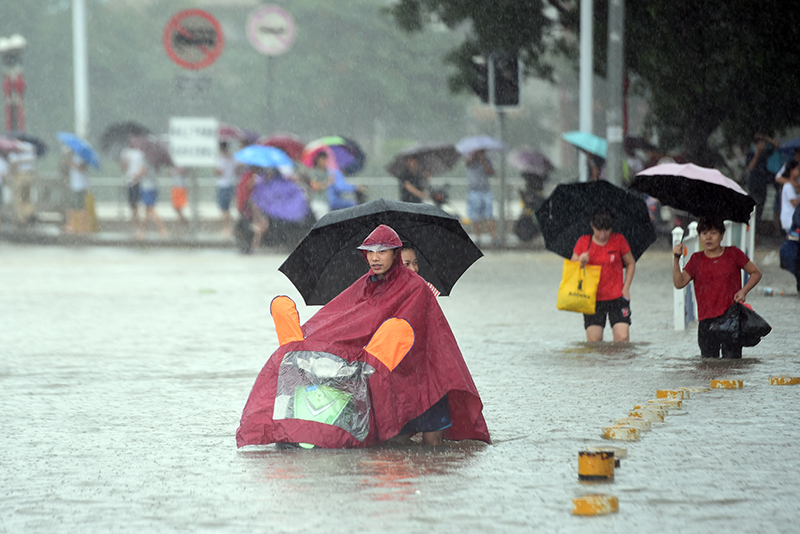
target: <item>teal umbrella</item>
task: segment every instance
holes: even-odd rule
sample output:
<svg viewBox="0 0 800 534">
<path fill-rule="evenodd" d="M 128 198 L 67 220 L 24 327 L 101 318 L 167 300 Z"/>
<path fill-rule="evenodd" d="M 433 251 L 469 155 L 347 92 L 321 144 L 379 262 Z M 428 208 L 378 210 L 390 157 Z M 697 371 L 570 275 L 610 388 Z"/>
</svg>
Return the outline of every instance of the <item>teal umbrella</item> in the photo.
<svg viewBox="0 0 800 534">
<path fill-rule="evenodd" d="M 577 148 L 585 151 L 605 159 L 607 158 L 607 140 L 590 133 L 578 131 L 572 131 L 563 134 L 562 138 L 569 143 Z"/>
</svg>

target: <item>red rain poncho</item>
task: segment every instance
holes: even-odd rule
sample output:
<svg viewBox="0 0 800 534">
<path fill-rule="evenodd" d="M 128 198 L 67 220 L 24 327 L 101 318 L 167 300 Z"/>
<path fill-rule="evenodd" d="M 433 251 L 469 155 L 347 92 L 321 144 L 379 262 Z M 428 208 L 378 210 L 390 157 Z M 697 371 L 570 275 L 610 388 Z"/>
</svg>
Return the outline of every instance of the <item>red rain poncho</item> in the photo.
<svg viewBox="0 0 800 534">
<path fill-rule="evenodd" d="M 382 280 L 373 280 L 369 271 L 321 309 L 301 327 L 304 339 L 285 343 L 271 357 L 257 378 L 245 407 L 237 434 L 237 446 L 283 442 L 308 443 L 327 448 L 361 447 L 379 443 L 395 436 L 407 422 L 423 413 L 447 394 L 452 425 L 444 431 L 444 438 L 452 440 L 472 439 L 490 442 L 487 426 L 482 415 L 482 403 L 452 332 L 434 296 L 423 279 L 403 266 L 399 249 L 393 265 Z M 282 360 L 305 351 L 332 354 L 349 362 L 363 362 L 375 369 L 367 378 L 369 392 L 368 427 L 359 438 L 335 425 L 289 417 L 274 417 L 285 403 L 276 404 Z M 413 330 L 413 345 L 392 370 L 365 349 L 381 325 L 391 316 L 406 320 Z M 381 225 L 365 241 L 363 245 L 401 242 L 392 228 Z"/>
</svg>

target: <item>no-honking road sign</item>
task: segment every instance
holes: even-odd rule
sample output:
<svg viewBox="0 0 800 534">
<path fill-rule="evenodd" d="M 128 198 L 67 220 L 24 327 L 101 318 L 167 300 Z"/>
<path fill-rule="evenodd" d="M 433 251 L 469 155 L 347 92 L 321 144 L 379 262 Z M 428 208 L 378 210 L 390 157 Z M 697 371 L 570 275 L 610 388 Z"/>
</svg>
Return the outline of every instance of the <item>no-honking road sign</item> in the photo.
<svg viewBox="0 0 800 534">
<path fill-rule="evenodd" d="M 247 21 L 247 36 L 250 43 L 257 51 L 269 56 L 275 56 L 285 53 L 291 46 L 295 38 L 295 26 L 293 17 L 279 6 L 273 5 L 264 5 L 252 12 Z"/>
<path fill-rule="evenodd" d="M 220 56 L 224 43 L 224 38 L 220 24 L 210 13 L 196 8 L 177 12 L 168 22 L 163 33 L 163 44 L 168 55 L 172 60 L 183 68 L 196 70 L 208 67 Z"/>
</svg>

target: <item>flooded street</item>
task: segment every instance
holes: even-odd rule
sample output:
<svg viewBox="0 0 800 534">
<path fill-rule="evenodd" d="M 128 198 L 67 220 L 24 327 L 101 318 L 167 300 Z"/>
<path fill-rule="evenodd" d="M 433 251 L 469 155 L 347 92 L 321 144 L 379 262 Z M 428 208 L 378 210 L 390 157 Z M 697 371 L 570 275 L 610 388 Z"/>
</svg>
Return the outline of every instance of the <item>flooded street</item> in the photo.
<svg viewBox="0 0 800 534">
<path fill-rule="evenodd" d="M 392 444 L 366 450 L 280 451 L 271 446 L 236 449 L 235 433 L 244 404 L 259 370 L 278 345 L 268 308 L 273 296 L 284 293 L 297 301 L 302 322 L 319 308 L 305 306 L 291 283 L 277 270 L 285 255 L 242 256 L 226 250 L 129 250 L 105 248 L 38 248 L 0 245 L 0 451 L 0 532 L 221 532 L 551 532 L 794 532 L 799 494 L 800 386 L 770 386 L 770 375 L 800 376 L 799 297 L 763 297 L 762 287 L 793 288 L 792 276 L 755 255 L 765 277 L 747 301 L 773 326 L 773 332 L 739 361 L 700 361 L 694 325 L 679 333 L 672 326 L 671 258 L 668 250 L 648 250 L 638 264 L 632 288 L 631 345 L 585 344 L 581 315 L 555 310 L 562 259 L 549 252 L 494 252 L 479 260 L 441 302 L 484 402 L 484 413 L 494 444 L 454 443 L 435 449 Z M 589 484 L 577 482 L 577 453 L 587 446 L 602 445 L 601 430 L 662 389 L 708 386 L 714 378 L 742 379 L 745 388 L 695 393 L 636 443 L 613 442 L 628 449 L 613 483 Z M 620 513 L 588 519 L 571 515 L 571 499 L 588 492 L 617 495 Z"/>
</svg>

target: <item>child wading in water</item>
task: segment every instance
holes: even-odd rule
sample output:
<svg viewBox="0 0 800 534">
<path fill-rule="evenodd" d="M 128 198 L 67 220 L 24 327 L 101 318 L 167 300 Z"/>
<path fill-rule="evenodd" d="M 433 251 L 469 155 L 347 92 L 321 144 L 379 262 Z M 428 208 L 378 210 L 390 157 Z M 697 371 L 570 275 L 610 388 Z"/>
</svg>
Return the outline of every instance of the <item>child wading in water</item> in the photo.
<svg viewBox="0 0 800 534">
<path fill-rule="evenodd" d="M 721 221 L 701 217 L 697 229 L 704 250 L 693 254 L 682 272 L 679 261 L 682 254 L 683 244 L 674 246 L 673 281 L 675 288 L 682 289 L 693 279 L 698 312 L 698 344 L 703 358 L 719 358 L 721 348 L 722 358 L 742 358 L 742 346 L 723 344 L 708 327 L 731 306 L 735 303 L 744 302 L 747 294 L 762 279 L 762 274 L 756 266 L 741 250 L 734 246 L 722 247 L 721 243 L 726 228 Z M 749 276 L 747 283 L 742 288 L 741 275 L 742 268 Z"/>
</svg>

